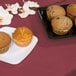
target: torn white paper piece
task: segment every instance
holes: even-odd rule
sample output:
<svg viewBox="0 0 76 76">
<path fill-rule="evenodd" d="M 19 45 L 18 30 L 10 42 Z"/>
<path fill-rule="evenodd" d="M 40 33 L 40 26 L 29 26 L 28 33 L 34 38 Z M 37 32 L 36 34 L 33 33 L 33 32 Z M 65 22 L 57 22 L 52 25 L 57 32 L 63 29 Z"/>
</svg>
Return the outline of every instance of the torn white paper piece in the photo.
<svg viewBox="0 0 76 76">
<path fill-rule="evenodd" d="M 0 7 L 0 25 L 7 25 L 11 24 L 11 23 L 13 16 L 12 14 L 8 14 L 10 13 L 1 6 Z"/>
<path fill-rule="evenodd" d="M 26 1 L 28 2 L 24 2 L 24 8 L 27 4 L 28 7 L 39 7 L 39 4 L 37 2 L 31 1 Z"/>
<path fill-rule="evenodd" d="M 35 13 L 35 11 L 28 8 L 29 9 L 25 8 L 27 9 L 23 10 L 24 12 L 18 14 L 21 18 L 25 18 L 29 15 L 34 15 Z M 21 11 L 21 10 L 20 9 L 20 11 Z"/>
<path fill-rule="evenodd" d="M 25 18 L 29 15 L 34 15 L 36 13 L 35 10 L 30 9 L 30 7 L 39 7 L 39 4 L 36 2 L 30 1 L 26 1 L 28 2 L 24 2 L 24 4 L 21 10 L 18 10 L 22 12 L 18 14 L 21 18 Z M 23 13 L 22 11 L 23 9 Z"/>
<path fill-rule="evenodd" d="M 18 9 L 22 7 L 18 4 L 20 3 L 14 3 L 16 4 L 13 4 L 9 5 L 11 4 L 6 4 L 7 8 L 6 10 L 9 11 L 11 11 L 13 15 L 14 14 L 18 14 Z"/>
</svg>

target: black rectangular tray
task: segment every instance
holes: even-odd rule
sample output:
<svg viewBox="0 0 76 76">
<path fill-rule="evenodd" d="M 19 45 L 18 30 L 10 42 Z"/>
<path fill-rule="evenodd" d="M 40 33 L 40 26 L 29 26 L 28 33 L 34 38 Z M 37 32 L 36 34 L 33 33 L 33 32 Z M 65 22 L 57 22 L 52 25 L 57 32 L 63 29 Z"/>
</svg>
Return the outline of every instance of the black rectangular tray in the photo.
<svg viewBox="0 0 76 76">
<path fill-rule="evenodd" d="M 48 37 L 51 39 L 58 39 L 65 38 L 69 37 L 76 36 L 76 27 L 74 23 L 73 21 L 73 26 L 69 32 L 67 33 L 69 34 L 64 35 L 60 36 L 62 35 L 57 35 L 54 33 L 53 32 L 51 25 L 52 24 L 48 21 L 46 12 L 47 6 L 43 7 L 41 7 L 37 8 L 37 12 L 42 23 L 44 27 Z M 60 5 L 65 9 L 66 12 L 66 9 L 68 5 L 68 4 L 64 5 Z"/>
</svg>

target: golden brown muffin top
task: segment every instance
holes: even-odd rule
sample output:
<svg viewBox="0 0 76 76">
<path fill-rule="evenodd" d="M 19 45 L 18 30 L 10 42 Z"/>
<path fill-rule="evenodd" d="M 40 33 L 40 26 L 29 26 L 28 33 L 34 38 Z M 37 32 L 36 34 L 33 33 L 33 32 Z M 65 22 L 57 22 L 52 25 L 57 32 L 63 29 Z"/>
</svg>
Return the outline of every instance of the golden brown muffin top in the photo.
<svg viewBox="0 0 76 76">
<path fill-rule="evenodd" d="M 67 30 L 71 28 L 73 24 L 71 19 L 69 17 L 63 16 L 59 16 L 55 18 L 54 18 L 51 23 L 53 28 L 60 30 Z"/>
<path fill-rule="evenodd" d="M 11 38 L 7 33 L 1 32 L 0 32 L 0 48 L 3 48 L 8 46 L 11 42 Z"/>
<path fill-rule="evenodd" d="M 67 13 L 73 16 L 76 16 L 76 3 L 71 3 L 73 4 L 69 4 L 67 7 Z"/>
<path fill-rule="evenodd" d="M 19 42 L 23 42 L 31 40 L 32 36 L 33 38 L 33 33 L 29 28 L 25 27 L 20 27 L 16 28 L 15 32 L 12 34 L 13 38 L 17 41 Z"/>
<path fill-rule="evenodd" d="M 47 15 L 48 15 L 52 18 L 59 16 L 64 16 L 66 13 L 64 8 L 59 5 L 50 5 L 49 7 L 48 5 L 47 11 Z"/>
</svg>

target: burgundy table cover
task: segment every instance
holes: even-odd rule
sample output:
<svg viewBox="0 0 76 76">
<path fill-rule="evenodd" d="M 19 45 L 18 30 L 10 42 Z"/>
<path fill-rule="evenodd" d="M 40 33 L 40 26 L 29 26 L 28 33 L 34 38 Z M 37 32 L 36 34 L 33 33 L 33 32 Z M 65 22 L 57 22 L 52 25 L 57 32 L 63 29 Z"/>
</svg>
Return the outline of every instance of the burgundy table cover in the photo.
<svg viewBox="0 0 76 76">
<path fill-rule="evenodd" d="M 29 56 L 25 59 L 21 63 L 17 65 L 13 65 L 2 62 L 0 62 L 0 76 L 76 76 L 76 37 L 65 38 L 65 39 L 52 40 L 48 38 L 41 22 L 36 12 L 36 15 L 29 16 L 27 17 L 28 18 L 22 19 L 17 15 L 15 15 L 12 22 L 9 26 L 14 27 L 22 26 L 24 25 L 30 28 L 38 38 L 39 39 L 38 43 Z M 19 5 L 23 5 L 23 4 L 22 0 L 0 0 L 0 5 L 4 6 L 5 9 L 5 6 L 4 5 L 9 3 L 12 4 L 18 2 L 21 4 Z M 60 0 L 32 0 L 38 2 L 40 6 L 44 6 L 55 2 Z M 76 0 L 67 0 L 64 2 L 60 4 L 66 4 L 76 2 Z M 28 0 L 24 0 L 26 1 Z"/>
</svg>

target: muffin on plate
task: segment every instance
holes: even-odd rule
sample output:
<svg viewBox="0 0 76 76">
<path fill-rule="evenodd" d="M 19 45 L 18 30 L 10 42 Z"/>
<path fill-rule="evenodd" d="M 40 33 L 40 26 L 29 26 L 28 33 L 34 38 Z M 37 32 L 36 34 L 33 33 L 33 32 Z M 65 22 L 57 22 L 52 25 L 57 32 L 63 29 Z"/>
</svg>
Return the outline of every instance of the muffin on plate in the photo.
<svg viewBox="0 0 76 76">
<path fill-rule="evenodd" d="M 76 3 L 71 3 L 73 4 L 69 4 L 67 7 L 67 14 L 73 21 L 76 16 Z"/>
<path fill-rule="evenodd" d="M 11 38 L 8 34 L 4 32 L 0 32 L 0 54 L 5 53 L 7 51 L 8 51 L 11 41 Z"/>
<path fill-rule="evenodd" d="M 33 33 L 29 28 L 22 26 L 24 27 L 20 27 L 16 28 L 16 29 L 12 35 L 14 41 L 18 46 L 23 47 L 28 46 L 31 42 L 33 37 Z"/>
<path fill-rule="evenodd" d="M 58 35 L 64 35 L 68 33 L 72 27 L 73 25 L 72 21 L 69 17 L 63 16 L 57 16 L 59 17 L 55 17 L 51 22 L 51 25 L 53 29 L 53 32 Z"/>
<path fill-rule="evenodd" d="M 58 16 L 65 16 L 66 14 L 65 9 L 59 5 L 51 5 L 49 6 L 48 6 L 46 11 L 48 19 L 49 19 L 49 21 L 53 18 L 57 17 Z"/>
</svg>

